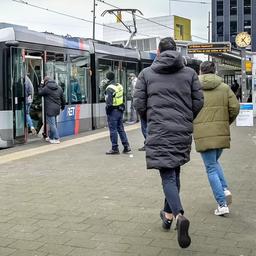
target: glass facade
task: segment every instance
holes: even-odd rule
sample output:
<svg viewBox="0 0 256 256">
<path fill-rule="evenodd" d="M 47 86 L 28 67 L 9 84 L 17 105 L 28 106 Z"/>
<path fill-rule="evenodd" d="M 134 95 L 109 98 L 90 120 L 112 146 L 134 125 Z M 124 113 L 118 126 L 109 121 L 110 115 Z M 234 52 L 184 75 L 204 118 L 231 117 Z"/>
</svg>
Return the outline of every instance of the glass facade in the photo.
<svg viewBox="0 0 256 256">
<path fill-rule="evenodd" d="M 230 0 L 230 15 L 232 16 L 233 15 L 237 15 L 237 0 Z"/>
<path fill-rule="evenodd" d="M 223 1 L 221 0 L 222 1 L 217 1 L 217 16 L 223 16 Z"/>
<path fill-rule="evenodd" d="M 251 0 L 244 0 L 244 14 L 246 15 L 247 14 L 251 14 Z"/>
</svg>

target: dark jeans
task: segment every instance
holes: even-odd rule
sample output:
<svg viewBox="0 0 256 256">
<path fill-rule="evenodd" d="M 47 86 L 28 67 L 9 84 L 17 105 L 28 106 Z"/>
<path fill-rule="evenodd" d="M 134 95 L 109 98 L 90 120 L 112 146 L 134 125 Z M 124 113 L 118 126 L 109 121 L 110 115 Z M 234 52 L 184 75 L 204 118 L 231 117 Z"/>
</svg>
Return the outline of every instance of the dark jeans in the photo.
<svg viewBox="0 0 256 256">
<path fill-rule="evenodd" d="M 168 213 L 172 213 L 176 217 L 179 213 L 183 214 L 184 212 L 181 203 L 179 195 L 180 187 L 180 167 L 176 167 L 178 168 L 163 168 L 159 170 L 162 181 L 163 190 L 165 195 L 164 211 Z"/>
<path fill-rule="evenodd" d="M 117 109 L 113 109 L 107 116 L 109 130 L 110 132 L 110 139 L 112 144 L 112 148 L 113 150 L 117 150 L 118 148 L 118 134 L 119 134 L 122 144 L 125 147 L 129 146 L 128 140 L 126 134 L 124 130 L 123 121 L 123 112 Z"/>
<path fill-rule="evenodd" d="M 147 121 L 146 120 L 141 118 L 141 130 L 144 137 L 145 140 L 147 136 Z"/>
</svg>

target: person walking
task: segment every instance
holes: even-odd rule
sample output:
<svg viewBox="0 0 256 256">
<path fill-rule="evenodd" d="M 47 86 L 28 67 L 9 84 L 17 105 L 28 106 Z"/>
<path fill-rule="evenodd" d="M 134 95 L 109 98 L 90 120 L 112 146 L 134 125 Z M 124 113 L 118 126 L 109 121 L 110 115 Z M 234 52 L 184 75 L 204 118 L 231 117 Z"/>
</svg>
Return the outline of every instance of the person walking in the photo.
<svg viewBox="0 0 256 256">
<path fill-rule="evenodd" d="M 222 167 L 219 162 L 222 153 L 224 148 L 230 148 L 230 125 L 235 119 L 239 112 L 239 103 L 235 95 L 227 84 L 223 83 L 221 77 L 216 75 L 216 68 L 214 62 L 206 61 L 201 64 L 200 69 L 201 74 L 199 78 L 201 82 L 204 96 L 204 105 L 194 122 L 194 136 L 196 151 L 200 152 L 205 166 L 208 178 L 213 194 L 218 205 L 216 210 L 214 211 L 215 215 L 224 215 L 229 213 L 228 205 L 232 202 L 232 195 L 228 188 L 228 186 Z"/>
<path fill-rule="evenodd" d="M 122 153 L 127 153 L 131 151 L 125 130 L 123 124 L 123 113 L 125 109 L 124 102 L 124 96 L 123 87 L 120 83 L 115 83 L 115 74 L 110 70 L 106 75 L 106 77 L 109 81 L 105 91 L 106 111 L 108 124 L 110 135 L 110 139 L 112 144 L 112 148 L 105 153 L 108 155 L 119 154 L 118 138 L 118 134 L 119 134 L 122 144 L 124 148 Z"/>
<path fill-rule="evenodd" d="M 161 40 L 158 47 L 158 55 L 150 67 L 143 69 L 139 75 L 134 96 L 134 105 L 140 116 L 145 116 L 147 120 L 147 135 L 145 144 L 147 169 L 158 169 L 161 177 L 163 190 L 165 197 L 164 208 L 160 212 L 160 216 L 162 220 L 162 227 L 167 230 L 170 229 L 173 219 L 176 219 L 177 237 L 180 247 L 185 248 L 189 246 L 191 242 L 189 234 L 189 228 L 190 222 L 184 215 L 184 210 L 182 206 L 179 194 L 180 186 L 180 167 L 189 161 L 191 148 L 193 127 L 193 119 L 196 117 L 203 105 L 203 96 L 197 74 L 193 69 L 184 66 L 184 62 L 180 53 L 176 51 L 176 42 L 170 37 L 166 37 Z"/>
<path fill-rule="evenodd" d="M 34 96 L 34 88 L 32 83 L 27 74 L 25 77 L 25 90 L 26 108 L 26 117 L 28 128 L 32 133 L 34 136 L 36 133 L 36 129 L 34 127 L 33 122 L 30 115 L 30 111 Z"/>
<path fill-rule="evenodd" d="M 41 84 L 41 85 L 38 90 L 38 95 L 40 96 L 44 96 L 44 103 L 46 114 L 46 121 L 48 125 L 49 130 L 48 131 L 48 136 L 46 140 L 53 144 L 58 144 L 60 143 L 60 139 L 59 134 L 57 128 L 57 117 L 60 113 L 60 109 L 64 110 L 65 106 L 65 101 L 63 91 L 61 87 L 53 80 L 52 81 L 49 77 L 45 77 Z"/>
</svg>

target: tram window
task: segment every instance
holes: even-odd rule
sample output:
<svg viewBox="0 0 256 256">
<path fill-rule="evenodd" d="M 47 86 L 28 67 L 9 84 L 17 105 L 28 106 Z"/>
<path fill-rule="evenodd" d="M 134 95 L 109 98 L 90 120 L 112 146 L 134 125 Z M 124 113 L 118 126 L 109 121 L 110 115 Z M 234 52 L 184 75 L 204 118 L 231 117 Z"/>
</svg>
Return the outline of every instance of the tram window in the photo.
<svg viewBox="0 0 256 256">
<path fill-rule="evenodd" d="M 126 79 L 127 83 L 126 90 L 127 93 L 126 100 L 131 100 L 132 96 L 133 97 L 135 85 L 134 82 L 135 82 L 134 78 L 134 74 L 137 78 L 137 64 L 135 63 L 127 63 L 126 74 Z"/>
<path fill-rule="evenodd" d="M 83 103 L 87 103 L 88 101 L 89 89 L 89 79 L 87 73 L 88 75 L 89 62 L 89 58 L 85 56 L 70 56 L 71 67 L 70 74 L 70 92 L 71 90 L 70 97 L 71 97 L 70 102 L 73 104 Z"/>
<path fill-rule="evenodd" d="M 97 77 L 96 83 L 98 86 L 98 102 L 105 102 L 105 94 L 104 96 L 105 90 L 108 84 L 106 83 L 108 82 L 106 78 L 106 73 L 111 70 L 112 62 L 111 60 L 100 59 L 98 60 Z"/>
<path fill-rule="evenodd" d="M 68 64 L 67 59 L 67 55 L 65 54 L 59 53 L 47 52 L 46 57 L 46 62 L 45 66 L 46 70 L 46 76 L 50 77 L 50 78 L 55 80 L 56 82 L 63 90 L 66 101 L 67 101 L 68 97 L 68 86 L 67 88 L 68 82 L 68 71 L 67 73 L 68 67 L 67 69 Z"/>
</svg>

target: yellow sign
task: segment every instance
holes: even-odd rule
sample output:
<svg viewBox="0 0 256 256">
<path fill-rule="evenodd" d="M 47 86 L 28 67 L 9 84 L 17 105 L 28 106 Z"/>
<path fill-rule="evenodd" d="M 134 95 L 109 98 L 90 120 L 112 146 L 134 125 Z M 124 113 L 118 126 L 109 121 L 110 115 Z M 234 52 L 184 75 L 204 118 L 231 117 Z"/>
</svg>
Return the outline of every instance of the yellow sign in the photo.
<svg viewBox="0 0 256 256">
<path fill-rule="evenodd" d="M 246 72 L 252 72 L 252 62 L 248 60 L 246 60 L 245 63 Z"/>
<path fill-rule="evenodd" d="M 182 17 L 176 16 L 174 14 L 174 38 L 175 40 L 179 40 L 190 41 L 191 39 L 191 21 L 188 19 Z"/>
</svg>

